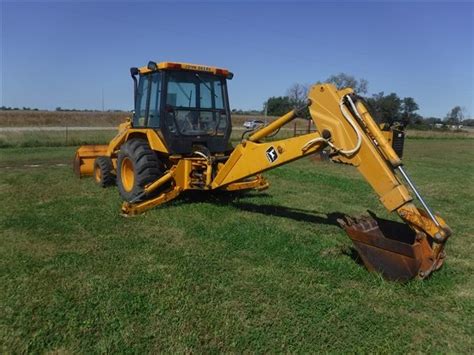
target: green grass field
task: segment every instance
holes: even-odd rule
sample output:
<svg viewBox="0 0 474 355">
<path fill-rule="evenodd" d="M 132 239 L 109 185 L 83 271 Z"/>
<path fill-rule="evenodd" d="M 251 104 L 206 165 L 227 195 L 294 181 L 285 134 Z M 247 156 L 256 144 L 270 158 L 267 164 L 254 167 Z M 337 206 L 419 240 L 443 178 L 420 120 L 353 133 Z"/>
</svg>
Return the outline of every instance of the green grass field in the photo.
<svg viewBox="0 0 474 355">
<path fill-rule="evenodd" d="M 448 259 L 444 267 L 425 282 L 390 283 L 368 272 L 351 257 L 351 242 L 334 221 L 338 213 L 360 214 L 369 209 L 384 217 L 385 213 L 370 188 L 352 168 L 304 159 L 267 173 L 272 185 L 269 190 L 238 195 L 202 194 L 185 195 L 167 205 L 133 218 L 119 217 L 120 198 L 115 188 L 100 189 L 89 179 L 76 180 L 69 166 L 57 166 L 70 163 L 75 147 L 0 148 L 0 278 L 0 340 L 2 353 L 175 352 L 389 352 L 472 353 L 474 349 L 474 264 L 473 260 L 474 210 L 474 139 L 408 139 L 406 143 L 406 167 L 433 208 L 447 220 L 454 232 L 447 246 Z M 37 168 L 24 166 L 38 163 Z"/>
</svg>

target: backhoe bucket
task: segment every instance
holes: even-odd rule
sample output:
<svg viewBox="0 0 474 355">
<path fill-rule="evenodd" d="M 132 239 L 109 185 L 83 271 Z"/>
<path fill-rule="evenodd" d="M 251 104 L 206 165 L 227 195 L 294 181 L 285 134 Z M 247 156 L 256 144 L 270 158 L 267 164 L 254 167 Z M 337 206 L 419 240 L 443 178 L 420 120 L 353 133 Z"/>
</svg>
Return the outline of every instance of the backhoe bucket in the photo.
<svg viewBox="0 0 474 355">
<path fill-rule="evenodd" d="M 79 147 L 76 151 L 73 164 L 73 168 L 76 175 L 81 178 L 85 176 L 92 176 L 93 172 L 95 159 L 99 156 L 103 156 L 107 154 L 108 145 L 85 145 Z"/>
<path fill-rule="evenodd" d="M 436 259 L 428 243 L 424 234 L 415 232 L 407 225 L 401 223 L 378 218 L 366 217 L 355 219 L 346 216 L 345 220 L 339 219 L 338 221 L 353 242 L 355 248 L 368 270 L 378 272 L 386 279 L 396 281 L 407 281 L 414 278 L 418 278 L 422 279 L 426 277 L 433 271 L 437 270 L 441 265 L 443 261 L 442 256 Z"/>
</svg>

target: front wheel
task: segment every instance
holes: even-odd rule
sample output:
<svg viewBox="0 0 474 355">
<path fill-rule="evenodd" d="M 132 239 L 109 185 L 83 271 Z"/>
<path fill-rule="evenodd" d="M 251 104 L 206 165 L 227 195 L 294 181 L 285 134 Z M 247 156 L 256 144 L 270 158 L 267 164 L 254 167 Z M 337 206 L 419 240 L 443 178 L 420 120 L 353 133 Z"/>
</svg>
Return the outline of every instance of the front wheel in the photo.
<svg viewBox="0 0 474 355">
<path fill-rule="evenodd" d="M 134 138 L 128 141 L 122 145 L 118 154 L 117 165 L 117 183 L 119 192 L 123 200 L 130 202 L 137 202 L 143 199 L 143 193 L 146 185 L 158 179 L 164 172 L 164 166 L 155 153 L 150 147 L 146 140 Z"/>
<path fill-rule="evenodd" d="M 94 166 L 93 174 L 95 182 L 100 186 L 105 188 L 106 187 L 111 186 L 115 184 L 115 176 L 113 171 L 114 169 L 112 161 L 109 157 L 105 156 L 100 156 L 95 159 Z"/>
</svg>

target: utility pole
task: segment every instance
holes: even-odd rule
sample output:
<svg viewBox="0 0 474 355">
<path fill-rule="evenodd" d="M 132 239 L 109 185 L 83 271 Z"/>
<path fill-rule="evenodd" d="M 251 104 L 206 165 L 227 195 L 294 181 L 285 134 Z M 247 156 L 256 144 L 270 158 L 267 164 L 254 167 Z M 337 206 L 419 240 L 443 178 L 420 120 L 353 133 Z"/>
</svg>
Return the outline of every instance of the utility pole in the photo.
<svg viewBox="0 0 474 355">
<path fill-rule="evenodd" d="M 266 127 L 267 124 L 267 102 L 265 102 L 264 107 L 264 123 Z"/>
<path fill-rule="evenodd" d="M 104 112 L 104 90 L 102 87 L 102 112 Z"/>
</svg>

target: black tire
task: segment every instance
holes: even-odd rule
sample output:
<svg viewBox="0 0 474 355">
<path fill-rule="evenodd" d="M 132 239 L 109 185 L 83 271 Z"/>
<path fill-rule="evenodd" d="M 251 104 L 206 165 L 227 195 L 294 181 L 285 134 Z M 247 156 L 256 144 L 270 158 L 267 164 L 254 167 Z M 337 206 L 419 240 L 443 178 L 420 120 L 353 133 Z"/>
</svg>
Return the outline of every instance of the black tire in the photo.
<svg viewBox="0 0 474 355">
<path fill-rule="evenodd" d="M 115 185 L 116 177 L 114 173 L 114 169 L 112 161 L 109 157 L 104 156 L 100 156 L 95 159 L 94 166 L 94 179 L 96 183 L 100 186 L 104 188 L 110 186 Z"/>
<path fill-rule="evenodd" d="M 128 202 L 139 202 L 145 197 L 143 194 L 145 186 L 161 177 L 165 170 L 163 163 L 159 159 L 156 153 L 150 147 L 146 140 L 134 138 L 128 141 L 122 145 L 118 154 L 117 165 L 117 186 L 122 199 Z M 132 171 L 133 178 L 130 175 L 130 171 Z"/>
</svg>

